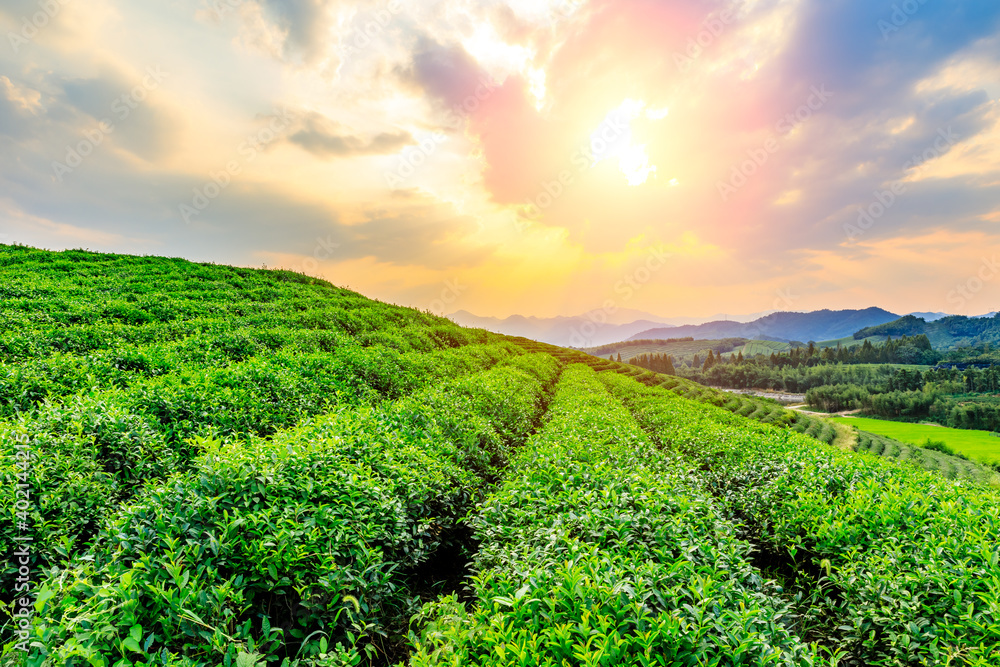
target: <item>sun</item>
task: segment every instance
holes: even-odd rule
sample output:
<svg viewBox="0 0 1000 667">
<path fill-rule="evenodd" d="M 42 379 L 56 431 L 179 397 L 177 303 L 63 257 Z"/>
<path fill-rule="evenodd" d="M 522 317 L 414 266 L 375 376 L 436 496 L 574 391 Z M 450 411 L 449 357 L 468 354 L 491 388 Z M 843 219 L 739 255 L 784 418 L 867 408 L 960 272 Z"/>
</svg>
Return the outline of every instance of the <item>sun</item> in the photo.
<svg viewBox="0 0 1000 667">
<path fill-rule="evenodd" d="M 591 154 L 594 166 L 608 159 L 617 159 L 620 171 L 625 177 L 630 186 L 639 186 L 647 182 L 650 176 L 657 173 L 657 166 L 650 163 L 646 145 L 634 143 L 631 124 L 637 119 L 643 116 L 649 120 L 658 121 L 668 117 L 669 108 L 650 108 L 645 101 L 628 98 L 606 116 L 603 122 L 591 135 Z"/>
</svg>

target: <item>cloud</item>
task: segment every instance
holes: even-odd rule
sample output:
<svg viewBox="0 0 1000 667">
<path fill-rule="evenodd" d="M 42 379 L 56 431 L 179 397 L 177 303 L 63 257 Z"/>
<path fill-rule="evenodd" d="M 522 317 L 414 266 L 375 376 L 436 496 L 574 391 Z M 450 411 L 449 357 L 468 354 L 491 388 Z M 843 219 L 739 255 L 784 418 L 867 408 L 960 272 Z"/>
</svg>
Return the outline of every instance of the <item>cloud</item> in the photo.
<svg viewBox="0 0 1000 667">
<path fill-rule="evenodd" d="M 147 161 L 161 159 L 170 152 L 180 130 L 178 120 L 169 109 L 156 103 L 156 90 L 164 81 L 169 80 L 170 74 L 159 67 L 150 67 L 143 71 L 129 73 L 106 67 L 97 77 L 72 79 L 62 83 L 63 101 L 91 119 L 82 123 L 81 130 L 87 130 L 97 123 L 103 122 L 114 126 L 113 140 L 115 145 Z"/>
<path fill-rule="evenodd" d="M 259 0 L 260 5 L 264 7 L 280 29 L 285 32 L 285 42 L 288 52 L 299 54 L 305 64 L 315 63 L 325 54 L 335 20 L 334 11 L 341 3 L 337 0 Z"/>
<path fill-rule="evenodd" d="M 13 82 L 8 76 L 0 76 L 0 135 L 16 138 L 27 130 L 33 117 L 43 112 L 40 92 L 18 83 Z"/>
<path fill-rule="evenodd" d="M 311 257 L 320 239 L 335 241 L 341 267 L 380 272 L 379 296 L 427 303 L 422 287 L 459 269 L 478 276 L 468 309 L 557 310 L 573 298 L 572 310 L 591 310 L 645 246 L 670 245 L 677 255 L 629 307 L 715 312 L 735 300 L 770 308 L 776 288 L 796 287 L 797 307 L 836 305 L 882 293 L 890 309 L 918 291 L 891 277 L 918 275 L 920 250 L 890 256 L 888 249 L 909 239 L 960 237 L 962 246 L 937 260 L 932 271 L 960 268 L 962 254 L 1000 241 L 1000 102 L 1000 7 L 992 0 L 916 3 L 917 11 L 894 18 L 894 0 L 745 0 L 591 0 L 566 13 L 564 0 L 433 0 L 389 10 L 385 0 L 246 0 L 232 13 L 212 19 L 209 0 L 163 3 L 152 9 L 122 0 L 69 3 L 30 44 L 0 52 L 0 187 L 30 238 L 87 238 L 111 248 L 252 263 L 267 251 L 283 257 Z M 594 165 L 583 159 L 599 126 L 626 98 L 671 111 L 666 117 L 633 119 L 628 137 L 658 167 L 645 184 L 631 188 L 613 159 Z M 62 182 L 51 166 L 92 133 L 102 119 L 114 120 L 115 130 Z M 162 63 L 171 78 L 120 119 L 111 106 L 141 83 L 146 63 Z M 849 242 L 843 229 L 897 181 L 906 188 L 857 242 Z M 188 226 L 177 209 L 232 163 L 238 173 Z M 725 202 L 717 188 L 773 137 L 778 147 Z M 0 8 L 0 29 L 16 31 L 38 0 L 12 0 Z M 801 110 L 817 86 L 833 92 L 789 131 L 777 123 Z M 271 142 L 259 138 L 272 109 L 297 109 Z M 526 232 L 516 225 L 519 206 L 551 198 Z M 933 148 L 941 130 L 959 136 L 916 170 L 906 165 Z M 404 158 L 420 162 L 398 190 L 385 185 Z M 882 282 L 862 289 L 848 283 L 867 280 Z M 679 67 L 676 54 L 687 54 L 690 67 Z M 721 12 L 731 5 L 736 11 L 720 24 Z"/>
<path fill-rule="evenodd" d="M 404 83 L 415 86 L 436 102 L 439 107 L 446 109 L 462 108 L 468 97 L 475 97 L 477 87 L 481 87 L 484 81 L 490 82 L 492 78 L 461 45 L 447 45 L 439 43 L 429 36 L 422 35 L 417 38 L 409 64 L 397 68 L 397 73 Z"/>
<path fill-rule="evenodd" d="M 415 144 L 415 140 L 409 132 L 403 131 L 380 133 L 366 139 L 350 133 L 344 125 L 335 122 L 323 115 L 316 112 L 306 112 L 298 122 L 298 126 L 289 136 L 288 141 L 319 157 L 326 158 L 392 154 L 407 146 Z"/>
<path fill-rule="evenodd" d="M 404 208 L 396 212 L 372 211 L 365 213 L 368 219 L 362 223 L 343 229 L 346 257 L 374 257 L 384 262 L 403 266 L 416 265 L 438 270 L 461 266 L 475 266 L 489 259 L 495 248 L 475 242 L 471 237 L 476 229 L 475 221 L 454 212 L 446 205 L 428 203 Z"/>
</svg>

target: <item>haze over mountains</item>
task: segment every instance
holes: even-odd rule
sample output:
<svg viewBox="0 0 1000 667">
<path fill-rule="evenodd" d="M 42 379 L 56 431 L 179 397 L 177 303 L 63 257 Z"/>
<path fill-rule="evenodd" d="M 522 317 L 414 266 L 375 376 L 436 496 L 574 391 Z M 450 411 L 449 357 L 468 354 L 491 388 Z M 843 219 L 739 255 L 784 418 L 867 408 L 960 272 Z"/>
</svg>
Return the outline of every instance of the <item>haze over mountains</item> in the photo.
<svg viewBox="0 0 1000 667">
<path fill-rule="evenodd" d="M 713 321 L 727 319 L 733 322 L 752 322 L 774 311 L 745 314 L 718 314 L 708 317 L 663 317 L 635 309 L 620 308 L 611 313 L 601 310 L 592 311 L 576 316 L 565 316 L 548 318 L 514 315 L 506 318 L 480 317 L 462 309 L 447 316 L 461 326 L 480 328 L 499 333 L 524 337 L 561 346 L 584 347 L 603 345 L 622 341 L 644 331 L 702 324 Z"/>
<path fill-rule="evenodd" d="M 626 340 L 691 337 L 698 339 L 715 339 L 731 337 L 783 341 L 820 341 L 848 337 L 863 328 L 876 326 L 897 320 L 900 316 L 880 308 L 869 308 L 862 310 L 823 310 L 806 313 L 772 312 L 735 315 L 718 315 L 707 318 L 679 317 L 664 317 L 633 309 L 619 309 L 612 313 L 593 311 L 579 315 L 547 318 L 515 315 L 506 318 L 482 317 L 463 310 L 448 316 L 458 324 L 570 347 L 586 347 L 603 345 Z M 944 313 L 921 312 L 912 314 L 929 322 L 948 316 Z"/>
<path fill-rule="evenodd" d="M 514 336 L 520 336 L 556 345 L 581 347 L 588 344 L 601 345 L 624 340 L 639 332 L 655 328 L 668 328 L 672 326 L 667 319 L 639 311 L 621 309 L 612 314 L 605 314 L 599 311 L 572 317 L 539 318 L 516 315 L 505 318 L 480 317 L 466 311 L 459 311 L 448 316 L 453 321 L 462 326 L 478 328 Z"/>
</svg>

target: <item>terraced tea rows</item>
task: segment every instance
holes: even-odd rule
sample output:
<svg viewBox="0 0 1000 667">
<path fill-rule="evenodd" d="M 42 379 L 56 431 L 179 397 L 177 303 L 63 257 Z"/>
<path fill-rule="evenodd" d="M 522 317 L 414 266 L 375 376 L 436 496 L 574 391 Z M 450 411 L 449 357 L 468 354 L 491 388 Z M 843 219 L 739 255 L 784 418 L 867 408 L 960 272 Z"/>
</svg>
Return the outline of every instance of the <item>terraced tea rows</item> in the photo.
<svg viewBox="0 0 1000 667">
<path fill-rule="evenodd" d="M 807 621 L 808 637 L 834 648 L 850 664 L 908 665 L 945 664 L 985 667 L 1000 660 L 1000 549 L 1000 499 L 995 489 L 959 482 L 882 458 L 835 450 L 798 435 L 754 423 L 708 406 L 693 404 L 610 374 L 602 376 L 613 392 L 630 406 L 640 423 L 665 446 L 679 451 L 702 467 L 704 481 L 746 527 L 747 537 L 797 570 L 813 574 L 808 585 L 798 584 Z"/>
<path fill-rule="evenodd" d="M 299 274 L 198 265 L 183 261 L 2 247 L 0 277 L 6 299 L 0 305 L 4 334 L 0 342 L 0 452 L 0 543 L 4 552 L 2 602 L 14 613 L 15 580 L 29 578 L 38 595 L 33 664 L 144 664 L 131 632 L 141 632 L 145 648 L 180 664 L 211 664 L 240 649 L 248 655 L 277 641 L 264 627 L 283 629 L 282 646 L 303 644 L 295 623 L 278 626 L 258 613 L 262 590 L 292 606 L 275 614 L 311 618 L 287 575 L 268 582 L 249 574 L 262 567 L 278 572 L 283 563 L 262 558 L 277 545 L 272 533 L 280 533 L 287 544 L 325 544 L 329 562 L 354 532 L 328 536 L 329 512 L 341 512 L 316 474 L 315 493 L 293 491 L 292 462 L 274 463 L 276 441 L 293 450 L 286 428 L 336 422 L 345 428 L 323 455 L 307 451 L 301 458 L 347 460 L 334 444 L 349 436 L 365 441 L 364 428 L 391 429 L 427 449 L 424 467 L 438 476 L 424 496 L 453 502 L 443 488 L 455 482 L 466 500 L 502 467 L 507 449 L 523 436 L 526 416 L 515 408 L 524 391 L 537 391 L 523 374 L 554 373 L 553 363 L 485 332 L 466 330 L 428 314 L 378 303 Z M 287 514 L 269 515 L 267 487 L 271 480 L 296 497 L 287 501 L 296 521 L 309 516 L 308 508 L 324 500 L 333 506 L 311 530 L 291 530 Z M 367 511 L 376 515 L 402 502 L 394 520 L 406 516 L 408 492 L 396 488 L 398 503 L 384 482 Z M 415 556 L 385 561 L 388 571 L 419 564 L 436 542 L 414 537 L 422 547 L 400 546 Z M 248 519 L 261 513 L 278 523 L 263 523 L 258 541 L 237 545 Z M 13 661 L 19 637 L 9 616 L 2 624 L 4 660 Z M 417 463 L 412 449 L 403 448 L 399 464 L 382 472 L 390 478 Z M 447 411 L 440 391 L 426 388 L 448 382 L 457 403 Z M 366 499 L 374 471 L 360 476 L 355 492 Z M 444 530 L 451 518 L 434 525 L 432 508 L 420 530 Z M 112 584 L 126 566 L 135 569 L 124 589 Z M 358 644 L 375 647 L 370 631 L 354 632 Z M 13 557 L 24 537 L 32 538 L 29 555 Z M 14 493 L 23 479 L 29 483 L 30 503 Z M 450 463 L 441 459 L 456 446 L 464 458 Z M 220 654 L 206 633 L 229 644 Z M 151 550 L 144 565 L 133 552 L 136 548 Z M 345 470 L 364 470 L 370 461 L 345 464 Z M 375 533 L 389 539 L 402 524 Z M 378 573 L 361 568 L 359 581 Z M 399 413 L 383 414 L 387 400 Z M 318 564 L 309 585 L 322 577 Z"/>
<path fill-rule="evenodd" d="M 785 408 L 775 403 L 750 396 L 732 394 L 706 387 L 685 379 L 658 374 L 581 353 L 523 339 L 517 339 L 518 343 L 527 350 L 546 351 L 563 360 L 586 364 L 602 372 L 611 371 L 635 378 L 649 386 L 657 386 L 669 389 L 676 394 L 696 401 L 715 405 L 762 423 L 775 424 L 812 437 L 836 447 L 865 451 L 914 464 L 924 469 L 940 473 L 947 477 L 997 484 L 998 476 L 992 469 L 972 461 L 940 452 L 913 447 L 897 441 L 861 431 L 854 437 L 839 436 L 836 427 L 826 420 Z"/>
<path fill-rule="evenodd" d="M 546 389 L 553 382 L 558 365 L 547 355 L 532 356 L 377 408 L 343 409 L 266 440 L 254 439 L 241 448 L 226 448 L 218 441 L 205 441 L 192 469 L 147 489 L 141 498 L 122 507 L 84 559 L 76 560 L 37 593 L 43 606 L 36 632 L 46 648 L 39 653 L 57 663 L 111 656 L 137 661 L 172 655 L 184 658 L 175 664 L 213 665 L 240 655 L 294 657 L 322 651 L 321 644 L 302 641 L 315 633 L 339 654 L 383 660 L 396 649 L 391 633 L 406 622 L 418 593 L 408 572 L 443 550 L 462 548 L 460 522 L 480 494 L 488 476 L 526 436 L 543 408 Z M 123 645 L 133 628 L 142 636 L 141 651 Z"/>
<path fill-rule="evenodd" d="M 477 602 L 470 612 L 452 595 L 426 608 L 411 665 L 667 665 L 692 664 L 761 665 L 813 665 L 813 652 L 787 628 L 788 606 L 749 561 L 751 546 L 735 537 L 736 527 L 717 510 L 683 460 L 656 447 L 620 402 L 608 395 L 591 369 L 575 364 L 564 373 L 544 428 L 524 446 L 500 489 L 482 504 L 471 522 L 481 543 L 473 586 Z"/>
<path fill-rule="evenodd" d="M 33 667 L 338 667 L 360 665 L 625 665 L 983 667 L 1000 663 L 1000 505 L 997 490 L 973 481 L 975 469 L 955 470 L 956 481 L 885 458 L 843 450 L 825 422 L 766 401 L 718 392 L 689 382 L 534 342 L 466 330 L 424 313 L 388 306 L 295 274 L 214 267 L 160 259 L 53 253 L 0 246 L 0 275 L 7 299 L 1 303 L 0 424 L 5 616 L 0 623 L 0 662 Z M 32 588 L 11 600 L 14 583 L 23 576 Z M 31 536 L 27 566 L 14 556 Z"/>
<path fill-rule="evenodd" d="M 983 466 L 969 460 L 937 451 L 900 442 L 896 440 L 868 432 L 859 431 L 855 451 L 869 452 L 875 455 L 912 463 L 922 468 L 938 472 L 949 479 L 967 479 L 975 481 L 990 478 L 990 473 Z"/>
</svg>

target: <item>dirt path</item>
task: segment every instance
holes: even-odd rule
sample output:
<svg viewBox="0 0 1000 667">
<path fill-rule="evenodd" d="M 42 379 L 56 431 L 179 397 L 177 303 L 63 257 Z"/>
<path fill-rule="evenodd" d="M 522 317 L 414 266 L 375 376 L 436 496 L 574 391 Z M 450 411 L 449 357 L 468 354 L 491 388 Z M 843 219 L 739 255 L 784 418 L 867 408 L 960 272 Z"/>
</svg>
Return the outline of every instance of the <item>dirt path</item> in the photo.
<svg viewBox="0 0 1000 667">
<path fill-rule="evenodd" d="M 754 396 L 764 398 L 770 398 L 778 401 L 782 403 L 804 402 L 805 398 L 805 394 L 798 394 L 752 389 L 738 389 L 718 387 L 711 387 L 711 388 L 729 393 Z"/>
<path fill-rule="evenodd" d="M 787 406 L 788 408 L 811 416 L 824 417 L 849 417 L 861 412 L 861 410 L 850 410 L 833 413 L 816 412 L 805 409 L 807 406 L 804 404 L 798 405 Z"/>
<path fill-rule="evenodd" d="M 846 424 L 837 423 L 833 424 L 837 434 L 832 446 L 846 450 L 853 451 L 857 444 L 858 437 L 857 430 L 853 427 Z"/>
<path fill-rule="evenodd" d="M 840 449 L 853 451 L 857 443 L 857 432 L 855 428 L 847 424 L 833 423 L 836 433 L 832 446 Z M 794 406 L 788 406 L 788 408 L 807 415 L 822 418 L 835 417 L 849 417 L 862 411 L 860 410 L 849 410 L 836 413 L 825 413 L 806 410 L 806 404 Z"/>
</svg>

